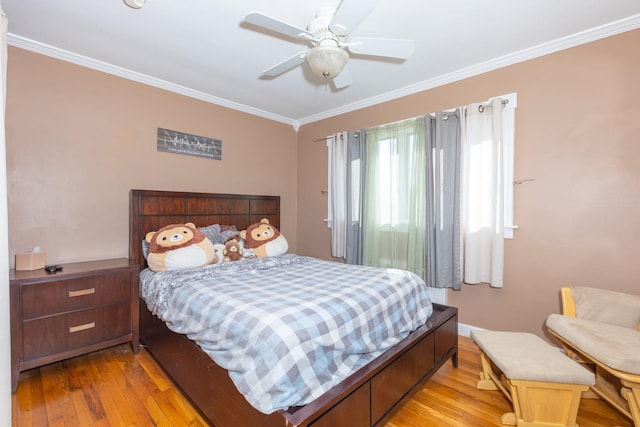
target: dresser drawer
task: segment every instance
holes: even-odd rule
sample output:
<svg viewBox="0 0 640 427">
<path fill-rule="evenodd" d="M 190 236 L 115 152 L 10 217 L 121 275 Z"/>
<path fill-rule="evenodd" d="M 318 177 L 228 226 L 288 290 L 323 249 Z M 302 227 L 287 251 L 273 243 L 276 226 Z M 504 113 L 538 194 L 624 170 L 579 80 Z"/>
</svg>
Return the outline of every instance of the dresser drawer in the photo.
<svg viewBox="0 0 640 427">
<path fill-rule="evenodd" d="M 93 276 L 62 280 L 54 282 L 38 283 L 22 286 L 22 312 L 23 320 L 27 320 L 82 309 L 123 301 L 131 301 L 131 284 L 129 272 L 115 272 L 108 274 L 102 274 Z"/>
<path fill-rule="evenodd" d="M 131 307 L 129 302 L 127 302 L 103 306 L 97 308 L 79 311 L 61 315 L 27 321 L 23 322 L 22 352 L 23 360 L 27 361 L 72 349 L 86 346 L 119 337 L 125 336 L 131 332 Z"/>
</svg>

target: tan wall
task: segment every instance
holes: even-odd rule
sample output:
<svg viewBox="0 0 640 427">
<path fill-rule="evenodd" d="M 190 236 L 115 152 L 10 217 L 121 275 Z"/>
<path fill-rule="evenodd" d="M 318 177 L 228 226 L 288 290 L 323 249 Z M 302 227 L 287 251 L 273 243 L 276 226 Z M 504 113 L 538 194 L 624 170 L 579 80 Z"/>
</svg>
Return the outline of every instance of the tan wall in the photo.
<svg viewBox="0 0 640 427">
<path fill-rule="evenodd" d="M 296 252 L 330 259 L 328 231 L 324 222 L 326 201 L 326 145 L 311 140 L 336 131 L 372 126 L 487 99 L 504 93 L 517 92 L 516 177 L 536 180 L 516 187 L 516 238 L 506 243 L 505 289 L 497 290 L 483 285 L 465 286 L 462 292 L 449 292 L 449 303 L 460 308 L 460 322 L 484 328 L 532 331 L 541 334 L 546 314 L 559 311 L 558 288 L 568 283 L 603 287 L 637 293 L 640 272 L 636 244 L 640 239 L 640 89 L 636 82 L 640 31 L 634 31 L 368 108 L 301 127 L 297 137 L 291 127 L 14 48 L 9 49 L 7 104 L 7 157 L 10 255 L 39 245 L 47 250 L 49 263 L 128 256 L 128 193 L 131 188 L 281 195 L 283 208 L 282 229 Z M 156 152 L 155 136 L 157 126 L 223 140 L 223 161 Z"/>
<path fill-rule="evenodd" d="M 128 196 L 130 188 L 144 189 L 280 195 L 282 207 L 282 229 L 295 251 L 297 214 L 296 209 L 296 135 L 292 126 L 260 118 L 15 48 L 9 48 L 6 126 L 10 257 L 17 251 L 29 250 L 38 244 L 47 251 L 47 262 L 52 263 L 128 256 Z M 222 161 L 183 155 L 165 153 L 156 151 L 156 131 L 159 127 L 222 140 Z"/>
<path fill-rule="evenodd" d="M 520 229 L 515 232 L 515 239 L 506 242 L 504 289 L 492 289 L 484 285 L 466 285 L 461 292 L 448 291 L 449 304 L 459 307 L 461 322 L 475 327 L 531 332 L 543 335 L 543 322 L 548 314 L 559 311 L 559 287 L 569 284 L 601 287 L 638 294 L 640 290 L 640 258 L 638 248 L 640 236 L 640 87 L 638 83 L 640 30 L 620 35 L 508 67 L 404 98 L 303 126 L 299 132 L 298 169 L 298 244 L 299 252 L 330 259 L 329 234 L 322 221 L 326 211 L 326 196 L 320 192 L 326 189 L 326 145 L 311 140 L 337 131 L 367 127 L 483 100 L 506 93 L 517 92 L 515 175 L 517 179 L 532 178 L 536 180 L 515 187 L 515 220 Z"/>
</svg>

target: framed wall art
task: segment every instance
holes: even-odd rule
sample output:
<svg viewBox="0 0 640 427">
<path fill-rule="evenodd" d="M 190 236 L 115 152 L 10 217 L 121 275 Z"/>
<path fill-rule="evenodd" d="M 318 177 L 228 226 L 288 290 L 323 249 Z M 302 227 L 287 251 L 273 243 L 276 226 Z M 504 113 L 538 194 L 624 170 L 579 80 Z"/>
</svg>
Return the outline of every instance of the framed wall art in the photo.
<svg viewBox="0 0 640 427">
<path fill-rule="evenodd" d="M 159 128 L 157 130 L 157 151 L 195 156 L 218 160 L 221 160 L 222 148 L 222 140 L 210 138 Z"/>
</svg>

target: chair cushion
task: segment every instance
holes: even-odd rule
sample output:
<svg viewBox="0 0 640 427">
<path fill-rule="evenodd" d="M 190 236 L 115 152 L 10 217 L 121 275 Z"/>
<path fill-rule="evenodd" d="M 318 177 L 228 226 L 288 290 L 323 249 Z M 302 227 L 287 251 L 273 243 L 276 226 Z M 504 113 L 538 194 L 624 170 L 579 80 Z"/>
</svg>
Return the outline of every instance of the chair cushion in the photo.
<svg viewBox="0 0 640 427">
<path fill-rule="evenodd" d="M 571 287 L 571 293 L 575 302 L 576 310 L 576 317 L 630 328 L 637 329 L 640 321 L 640 296 L 623 293 L 609 290 L 586 287 Z"/>
<path fill-rule="evenodd" d="M 640 374 L 640 332 L 634 329 L 586 319 L 569 317 L 558 314 L 550 314 L 546 321 L 547 327 L 565 340 L 579 351 L 611 368 L 621 371 L 634 374 Z"/>
<path fill-rule="evenodd" d="M 571 359 L 539 337 L 531 333 L 476 330 L 472 330 L 471 336 L 481 349 L 502 372 L 508 378 L 513 380 L 534 381 L 557 383 L 591 385 L 595 384 L 594 374 Z"/>
</svg>

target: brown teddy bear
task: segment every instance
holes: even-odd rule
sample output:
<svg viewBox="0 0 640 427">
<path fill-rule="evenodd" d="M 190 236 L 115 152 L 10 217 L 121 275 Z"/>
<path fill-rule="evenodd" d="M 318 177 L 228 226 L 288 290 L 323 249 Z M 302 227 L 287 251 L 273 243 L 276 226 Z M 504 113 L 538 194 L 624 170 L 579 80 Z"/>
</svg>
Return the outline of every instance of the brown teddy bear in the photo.
<svg viewBox="0 0 640 427">
<path fill-rule="evenodd" d="M 168 225 L 155 232 L 148 232 L 144 239 L 149 243 L 149 249 L 147 257 L 147 264 L 152 271 L 162 271 L 197 268 L 213 263 L 216 257 L 213 245 L 209 239 L 197 229 L 193 223 L 175 224 Z"/>
<path fill-rule="evenodd" d="M 238 239 L 240 236 L 233 236 L 229 237 L 225 243 L 225 248 L 223 252 L 225 262 L 232 261 L 237 261 L 243 259 L 243 250 Z"/>
<path fill-rule="evenodd" d="M 240 236 L 244 241 L 244 248 L 249 249 L 257 257 L 264 257 L 281 255 L 287 252 L 288 248 L 288 243 L 285 237 L 274 227 L 270 224 L 268 219 L 264 218 L 258 223 L 252 224 L 245 230 L 241 231 Z"/>
</svg>

